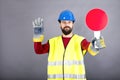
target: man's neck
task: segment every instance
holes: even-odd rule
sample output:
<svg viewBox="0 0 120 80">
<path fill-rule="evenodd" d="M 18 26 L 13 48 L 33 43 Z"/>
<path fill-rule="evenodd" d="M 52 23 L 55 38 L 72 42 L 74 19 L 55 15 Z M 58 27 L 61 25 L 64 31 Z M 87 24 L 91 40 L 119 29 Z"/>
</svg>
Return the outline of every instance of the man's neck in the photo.
<svg viewBox="0 0 120 80">
<path fill-rule="evenodd" d="M 64 34 L 61 36 L 66 37 L 72 37 L 73 35 L 73 33 L 71 33 L 67 35 Z"/>
</svg>

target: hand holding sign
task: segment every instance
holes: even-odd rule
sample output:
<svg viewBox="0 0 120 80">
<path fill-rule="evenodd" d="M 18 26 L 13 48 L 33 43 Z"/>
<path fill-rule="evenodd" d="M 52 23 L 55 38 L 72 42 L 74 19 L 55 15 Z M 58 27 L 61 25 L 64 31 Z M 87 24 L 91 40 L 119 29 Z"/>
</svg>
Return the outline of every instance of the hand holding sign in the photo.
<svg viewBox="0 0 120 80">
<path fill-rule="evenodd" d="M 108 20 L 107 14 L 102 10 L 97 8 L 91 10 L 87 13 L 86 18 L 86 23 L 89 29 L 92 29 L 90 30 L 94 31 L 94 38 L 95 36 L 98 40 L 100 37 L 100 31 L 101 31 L 106 27 Z"/>
</svg>

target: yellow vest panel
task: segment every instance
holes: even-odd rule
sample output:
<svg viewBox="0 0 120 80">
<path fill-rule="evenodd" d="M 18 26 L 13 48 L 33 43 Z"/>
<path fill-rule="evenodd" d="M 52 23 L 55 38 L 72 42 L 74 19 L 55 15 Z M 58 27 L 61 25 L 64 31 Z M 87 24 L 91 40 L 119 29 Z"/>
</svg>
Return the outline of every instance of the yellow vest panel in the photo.
<svg viewBox="0 0 120 80">
<path fill-rule="evenodd" d="M 82 50 L 81 49 L 81 45 L 80 45 L 82 41 L 85 38 L 80 36 L 79 36 L 75 34 L 74 36 L 73 34 L 73 36 L 69 42 L 65 50 L 62 39 L 62 36 L 60 36 L 50 39 L 49 42 L 50 46 L 48 60 L 48 80 L 86 80 L 85 73 L 84 58 L 83 59 L 84 55 L 84 54 Z"/>
</svg>

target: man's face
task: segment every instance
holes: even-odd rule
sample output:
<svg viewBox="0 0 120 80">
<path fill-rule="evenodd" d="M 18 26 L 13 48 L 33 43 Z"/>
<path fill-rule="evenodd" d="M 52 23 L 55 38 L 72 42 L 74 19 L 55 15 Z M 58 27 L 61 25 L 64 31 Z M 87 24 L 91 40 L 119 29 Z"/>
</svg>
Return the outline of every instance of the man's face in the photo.
<svg viewBox="0 0 120 80">
<path fill-rule="evenodd" d="M 62 29 L 63 34 L 67 35 L 71 33 L 73 28 L 73 21 L 63 20 L 60 22 L 61 31 Z"/>
</svg>

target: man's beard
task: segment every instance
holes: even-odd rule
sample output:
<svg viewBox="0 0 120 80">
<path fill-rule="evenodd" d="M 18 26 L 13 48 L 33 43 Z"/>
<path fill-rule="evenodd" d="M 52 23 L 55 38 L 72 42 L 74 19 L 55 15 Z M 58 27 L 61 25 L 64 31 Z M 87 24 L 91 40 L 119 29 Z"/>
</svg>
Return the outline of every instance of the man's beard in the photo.
<svg viewBox="0 0 120 80">
<path fill-rule="evenodd" d="M 71 33 L 72 32 L 72 28 L 68 27 L 70 26 L 64 26 L 66 27 L 62 28 L 61 29 L 64 35 L 67 35 Z"/>
</svg>

